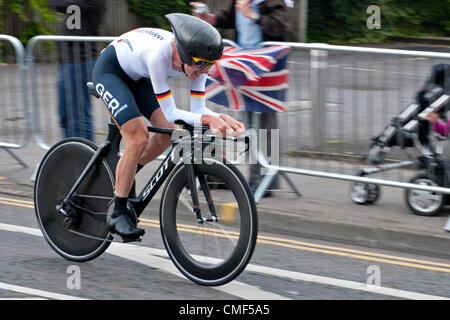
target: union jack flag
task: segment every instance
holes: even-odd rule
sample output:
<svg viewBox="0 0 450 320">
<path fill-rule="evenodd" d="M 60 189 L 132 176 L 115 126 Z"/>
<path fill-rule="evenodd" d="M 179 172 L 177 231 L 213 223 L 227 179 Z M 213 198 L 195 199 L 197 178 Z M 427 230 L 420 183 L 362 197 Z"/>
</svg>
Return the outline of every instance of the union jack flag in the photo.
<svg viewBox="0 0 450 320">
<path fill-rule="evenodd" d="M 287 55 L 290 51 L 292 47 L 284 46 L 274 46 L 249 50 L 235 47 L 229 47 L 225 48 L 222 58 L 216 62 L 210 71 L 206 85 L 206 98 L 210 101 L 235 110 L 243 110 L 251 112 L 284 112 L 288 111 L 285 105 L 286 92 L 288 87 L 288 76 L 289 72 L 286 68 Z"/>
</svg>

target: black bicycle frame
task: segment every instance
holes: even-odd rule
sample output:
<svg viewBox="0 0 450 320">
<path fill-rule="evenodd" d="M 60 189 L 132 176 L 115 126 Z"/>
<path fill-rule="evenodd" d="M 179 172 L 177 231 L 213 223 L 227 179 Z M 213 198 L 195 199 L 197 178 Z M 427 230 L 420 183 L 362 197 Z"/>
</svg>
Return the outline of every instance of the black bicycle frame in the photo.
<svg viewBox="0 0 450 320">
<path fill-rule="evenodd" d="M 106 213 L 96 213 L 81 207 L 70 200 L 74 195 L 77 189 L 90 171 L 100 159 L 104 158 L 114 175 L 119 160 L 120 144 L 122 137 L 118 128 L 113 124 L 109 124 L 109 130 L 108 135 L 105 141 L 98 149 L 61 204 L 56 208 L 64 213 L 63 208 L 64 204 L 69 204 L 93 216 L 102 220 L 106 217 Z M 133 206 L 137 216 L 139 217 L 148 204 L 153 198 L 167 178 L 176 166 L 175 159 L 175 150 L 174 145 L 180 143 L 180 141 L 173 143 L 171 150 L 161 164 L 149 180 L 136 199 L 129 199 L 129 203 Z M 197 191 L 195 187 L 195 172 L 193 164 L 186 163 L 188 179 L 188 183 L 192 191 L 191 194 L 193 201 L 193 211 L 200 219 L 199 205 Z M 148 127 L 149 132 L 160 133 L 169 135 L 173 133 L 174 129 L 166 129 L 162 128 Z M 205 185 L 205 192 L 209 192 L 209 187 Z M 201 178 L 202 188 L 205 182 Z M 179 156 L 183 156 L 182 149 Z"/>
<path fill-rule="evenodd" d="M 129 202 L 134 208 L 138 217 L 139 217 L 145 208 L 148 204 L 153 198 L 165 181 L 172 171 L 176 166 L 176 163 L 172 160 L 174 160 L 174 149 L 172 148 L 156 171 L 152 176 L 140 193 L 136 199 L 129 199 Z"/>
</svg>

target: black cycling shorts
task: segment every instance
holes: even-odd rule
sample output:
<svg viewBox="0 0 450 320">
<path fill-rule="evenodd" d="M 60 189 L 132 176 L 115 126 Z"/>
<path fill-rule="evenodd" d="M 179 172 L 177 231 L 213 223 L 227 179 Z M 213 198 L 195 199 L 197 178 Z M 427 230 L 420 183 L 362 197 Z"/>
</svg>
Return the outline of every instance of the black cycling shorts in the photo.
<svg viewBox="0 0 450 320">
<path fill-rule="evenodd" d="M 127 121 L 137 117 L 143 116 L 149 119 L 154 111 L 159 107 L 150 79 L 146 78 L 142 78 L 136 81 L 130 78 L 123 70 L 119 64 L 114 46 L 109 45 L 102 53 L 97 60 L 93 70 L 93 82 L 97 92 L 101 95 L 110 116 L 119 128 Z"/>
</svg>

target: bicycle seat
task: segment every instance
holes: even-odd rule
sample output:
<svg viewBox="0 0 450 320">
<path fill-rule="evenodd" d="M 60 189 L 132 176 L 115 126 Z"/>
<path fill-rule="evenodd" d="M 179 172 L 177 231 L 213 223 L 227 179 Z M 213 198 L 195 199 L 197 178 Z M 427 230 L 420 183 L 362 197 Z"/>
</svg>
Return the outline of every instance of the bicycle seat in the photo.
<svg viewBox="0 0 450 320">
<path fill-rule="evenodd" d="M 87 82 L 88 92 L 89 94 L 97 98 L 101 98 L 101 97 L 95 89 L 94 84 L 91 82 Z"/>
</svg>

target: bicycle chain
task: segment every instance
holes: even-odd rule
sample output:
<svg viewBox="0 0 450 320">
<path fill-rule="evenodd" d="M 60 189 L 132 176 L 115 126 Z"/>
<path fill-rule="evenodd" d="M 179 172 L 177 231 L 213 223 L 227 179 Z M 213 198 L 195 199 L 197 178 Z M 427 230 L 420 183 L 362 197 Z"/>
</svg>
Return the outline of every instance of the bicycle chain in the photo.
<svg viewBox="0 0 450 320">
<path fill-rule="evenodd" d="M 114 240 L 114 237 L 110 240 L 106 238 L 102 238 L 87 234 L 71 229 L 67 229 L 69 232 L 88 238 L 99 241 L 103 241 L 121 243 L 126 242 L 128 241 L 120 241 Z M 74 194 L 75 197 L 92 198 L 99 199 L 110 200 L 110 204 L 113 200 L 115 198 L 106 196 L 90 195 L 78 194 Z M 133 211 L 133 214 L 138 224 L 139 220 Z M 135 241 L 139 241 L 141 240 L 137 240 Z"/>
<path fill-rule="evenodd" d="M 86 234 L 72 229 L 66 229 L 70 232 L 81 236 L 95 240 L 101 241 L 114 242 L 120 242 L 116 240 L 114 240 L 114 238 L 110 240 L 106 238 L 102 238 L 91 235 Z"/>
<path fill-rule="evenodd" d="M 109 196 L 92 195 L 76 194 L 73 195 L 73 196 L 81 198 L 91 198 L 107 200 L 112 200 L 110 201 L 114 200 L 114 198 Z"/>
<path fill-rule="evenodd" d="M 142 236 L 137 239 L 131 239 L 127 240 L 123 238 L 122 237 L 122 241 L 114 240 L 114 236 L 111 240 L 105 238 L 101 238 L 94 236 L 86 234 L 80 232 L 75 230 L 67 229 L 70 232 L 84 237 L 99 241 L 104 241 L 109 242 L 120 243 L 135 242 L 133 241 L 140 242 L 142 241 Z"/>
</svg>

